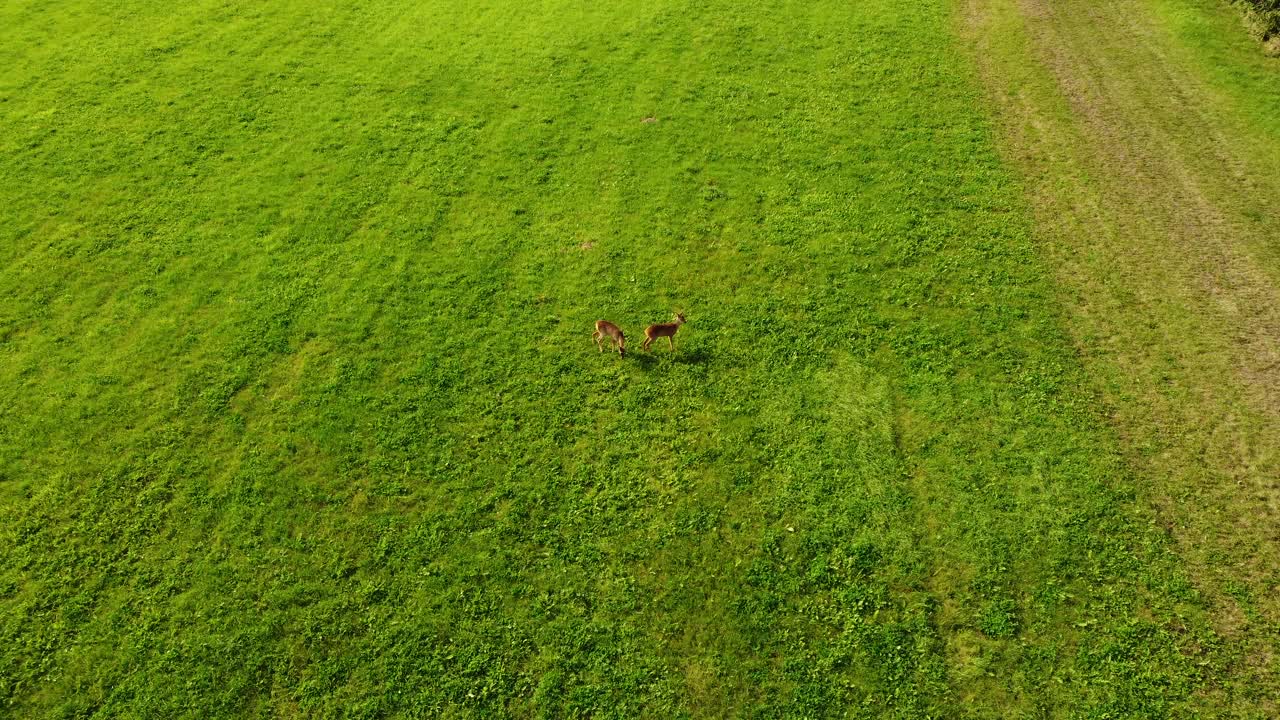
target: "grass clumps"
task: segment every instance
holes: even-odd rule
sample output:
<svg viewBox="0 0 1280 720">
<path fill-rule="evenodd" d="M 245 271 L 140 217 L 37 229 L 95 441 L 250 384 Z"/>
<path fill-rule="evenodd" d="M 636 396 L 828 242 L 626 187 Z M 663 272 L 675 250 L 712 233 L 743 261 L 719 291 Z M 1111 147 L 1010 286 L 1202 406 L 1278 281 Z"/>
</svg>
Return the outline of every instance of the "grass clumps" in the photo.
<svg viewBox="0 0 1280 720">
<path fill-rule="evenodd" d="M 1241 9 L 1252 32 L 1258 36 L 1270 51 L 1275 54 L 1280 54 L 1280 3 L 1275 0 L 1234 0 L 1234 4 Z"/>
</svg>

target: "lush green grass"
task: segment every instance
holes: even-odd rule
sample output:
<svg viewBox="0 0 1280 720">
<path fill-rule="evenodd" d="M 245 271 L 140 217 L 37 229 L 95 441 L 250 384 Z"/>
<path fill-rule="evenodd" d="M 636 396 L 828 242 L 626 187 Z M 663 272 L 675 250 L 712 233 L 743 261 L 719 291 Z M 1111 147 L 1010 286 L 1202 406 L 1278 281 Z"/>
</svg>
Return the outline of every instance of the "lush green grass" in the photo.
<svg viewBox="0 0 1280 720">
<path fill-rule="evenodd" d="M 343 715 L 562 716 L 1168 717 L 1215 707 L 1230 661 L 1124 468 L 1066 334 L 1016 187 L 1001 165 L 968 56 L 956 48 L 945 3 L 580 3 L 487 1 L 321 8 L 293 1 L 255 8 L 203 1 L 177 6 L 8 3 L 0 11 L 0 213 L 0 411 L 0 707 L 13 716 Z M 679 352 L 638 353 L 641 328 L 685 311 Z M 596 353 L 589 336 L 597 317 L 618 321 L 633 339 L 628 358 Z"/>
</svg>

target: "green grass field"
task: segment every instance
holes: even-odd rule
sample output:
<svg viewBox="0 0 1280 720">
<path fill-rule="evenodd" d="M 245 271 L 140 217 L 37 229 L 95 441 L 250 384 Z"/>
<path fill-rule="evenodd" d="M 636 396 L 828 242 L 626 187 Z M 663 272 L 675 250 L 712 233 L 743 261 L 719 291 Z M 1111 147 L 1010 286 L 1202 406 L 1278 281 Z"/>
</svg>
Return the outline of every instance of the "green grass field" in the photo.
<svg viewBox="0 0 1280 720">
<path fill-rule="evenodd" d="M 1083 170 L 1019 163 L 1017 148 L 1033 146 L 991 97 L 1018 66 L 1020 29 L 985 51 L 965 15 L 976 3 L 1015 17 L 1007 2 L 578 3 L 565 0 L 236 4 L 12 0 L 0 7 L 0 717 L 657 717 L 1075 718 L 1267 717 L 1279 687 L 1280 632 L 1246 643 L 1219 619 L 1221 595 L 1255 597 L 1256 629 L 1275 625 L 1256 566 L 1205 574 L 1218 555 L 1197 555 L 1171 524 L 1210 525 L 1213 515 L 1169 508 L 1152 486 L 1183 494 L 1194 473 L 1142 443 L 1166 428 L 1120 379 L 1152 368 L 1090 346 L 1090 333 L 1131 316 L 1082 311 L 1038 188 L 1109 187 Z M 1163 0 L 1144 10 L 1194 40 L 1180 46 L 1241 100 L 1240 126 L 1266 169 L 1276 66 L 1252 58 L 1201 0 Z M 599 317 L 622 325 L 629 355 L 598 353 L 590 334 Z M 642 329 L 686 313 L 674 353 L 662 342 L 641 353 Z M 1023 78 L 1033 99 L 1049 75 Z"/>
</svg>

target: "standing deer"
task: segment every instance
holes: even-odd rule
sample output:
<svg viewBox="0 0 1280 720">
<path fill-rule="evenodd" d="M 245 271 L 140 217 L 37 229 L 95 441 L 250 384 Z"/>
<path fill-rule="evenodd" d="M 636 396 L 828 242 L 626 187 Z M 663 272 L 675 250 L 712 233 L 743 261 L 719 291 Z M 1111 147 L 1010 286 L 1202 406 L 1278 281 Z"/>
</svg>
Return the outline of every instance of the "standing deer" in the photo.
<svg viewBox="0 0 1280 720">
<path fill-rule="evenodd" d="M 667 337 L 672 351 L 675 351 L 674 342 L 674 337 L 680 326 L 686 322 L 684 315 L 678 311 L 675 316 L 675 321 L 671 323 L 654 324 L 649 326 L 645 330 L 645 334 L 646 338 L 642 345 L 642 349 L 647 351 L 654 340 L 660 337 Z"/>
<path fill-rule="evenodd" d="M 596 329 L 592 336 L 601 352 L 603 352 L 602 339 L 606 337 L 611 338 L 611 343 L 615 345 L 621 357 L 625 357 L 625 338 L 623 333 L 618 326 L 606 320 L 598 320 L 595 324 Z"/>
</svg>

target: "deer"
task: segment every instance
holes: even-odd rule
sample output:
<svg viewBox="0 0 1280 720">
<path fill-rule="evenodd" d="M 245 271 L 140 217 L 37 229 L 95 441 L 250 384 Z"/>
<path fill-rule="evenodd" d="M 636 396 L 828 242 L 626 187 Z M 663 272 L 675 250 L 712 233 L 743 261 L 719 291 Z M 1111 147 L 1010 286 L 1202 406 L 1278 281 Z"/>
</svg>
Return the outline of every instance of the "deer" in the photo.
<svg viewBox="0 0 1280 720">
<path fill-rule="evenodd" d="M 655 339 L 662 337 L 666 337 L 669 341 L 671 349 L 674 353 L 675 348 L 674 343 L 674 337 L 680 326 L 686 322 L 684 315 L 680 312 L 676 312 L 674 322 L 668 323 L 652 324 L 645 329 L 645 334 L 646 338 L 642 345 L 643 350 L 648 351 L 650 346 Z"/>
<path fill-rule="evenodd" d="M 595 331 L 592 336 L 601 352 L 603 352 L 602 340 L 607 337 L 611 339 L 611 344 L 615 344 L 620 357 L 625 357 L 625 337 L 621 329 L 616 325 L 604 319 L 595 322 Z"/>
</svg>

